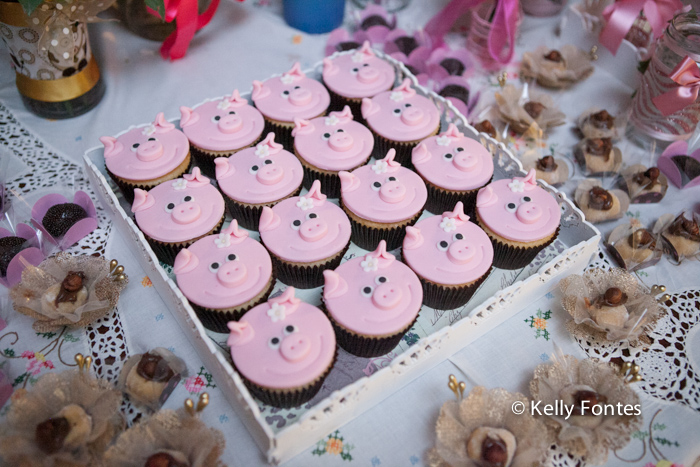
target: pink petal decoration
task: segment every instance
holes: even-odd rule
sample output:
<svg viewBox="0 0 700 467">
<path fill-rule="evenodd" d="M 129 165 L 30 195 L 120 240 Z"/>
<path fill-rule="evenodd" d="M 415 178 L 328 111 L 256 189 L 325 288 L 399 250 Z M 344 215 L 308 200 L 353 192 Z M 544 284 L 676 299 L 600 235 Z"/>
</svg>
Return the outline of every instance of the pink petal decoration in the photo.
<svg viewBox="0 0 700 467">
<path fill-rule="evenodd" d="M 8 265 L 5 277 L 0 277 L 0 283 L 6 287 L 10 288 L 17 284 L 21 281 L 21 274 L 27 265 L 38 266 L 45 259 L 46 255 L 38 248 L 39 244 L 36 232 L 28 225 L 21 223 L 17 225 L 15 233 L 0 227 L 0 238 L 11 236 L 15 236 L 23 238 L 29 242 L 31 246 L 21 251 L 15 255 Z"/>
<path fill-rule="evenodd" d="M 679 188 L 687 188 L 696 186 L 700 186 L 700 173 L 696 173 L 696 171 L 700 172 L 700 148 L 689 154 L 687 141 L 678 141 L 669 145 L 663 152 L 657 162 L 658 169 L 664 173 L 671 182 Z M 686 171 L 685 178 L 682 174 L 679 167 L 673 159 L 676 156 L 684 156 L 689 157 L 684 162 L 686 168 L 691 170 L 690 174 Z M 685 185 L 682 182 L 687 181 Z"/>
<path fill-rule="evenodd" d="M 32 209 L 32 224 L 44 234 L 47 240 L 57 246 L 62 250 L 69 248 L 96 229 L 98 224 L 94 203 L 86 193 L 82 191 L 77 191 L 72 202 L 82 207 L 86 212 L 88 217 L 82 219 L 75 224 L 66 232 L 62 238 L 53 238 L 44 227 L 42 221 L 48 210 L 55 205 L 71 202 L 62 195 L 56 193 L 47 195 L 39 199 L 34 205 Z"/>
</svg>

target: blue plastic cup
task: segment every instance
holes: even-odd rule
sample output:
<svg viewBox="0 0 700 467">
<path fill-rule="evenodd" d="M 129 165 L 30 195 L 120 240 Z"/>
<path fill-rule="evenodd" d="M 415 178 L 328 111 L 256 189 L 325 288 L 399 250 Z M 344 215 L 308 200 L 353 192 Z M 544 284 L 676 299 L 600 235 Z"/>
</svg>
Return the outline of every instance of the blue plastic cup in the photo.
<svg viewBox="0 0 700 467">
<path fill-rule="evenodd" d="M 292 27 L 311 34 L 319 34 L 329 32 L 341 25 L 343 20 L 345 7 L 345 0 L 283 0 L 283 12 L 286 23 Z"/>
</svg>

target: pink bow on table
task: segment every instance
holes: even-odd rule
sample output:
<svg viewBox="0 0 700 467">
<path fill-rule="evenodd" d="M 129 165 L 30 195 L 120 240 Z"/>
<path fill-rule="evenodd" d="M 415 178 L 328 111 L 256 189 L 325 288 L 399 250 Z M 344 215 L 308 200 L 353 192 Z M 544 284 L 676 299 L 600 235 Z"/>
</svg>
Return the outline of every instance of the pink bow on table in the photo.
<svg viewBox="0 0 700 467">
<path fill-rule="evenodd" d="M 619 0 L 603 10 L 603 16 L 606 21 L 606 25 L 601 32 L 599 39 L 602 45 L 609 49 L 614 55 L 641 12 L 643 11 L 646 19 L 651 25 L 655 39 L 661 37 L 667 22 L 671 20 L 675 12 L 683 8 L 683 4 L 678 0 Z"/>
<path fill-rule="evenodd" d="M 496 0 L 496 9 L 493 16 L 492 27 L 489 32 L 488 41 L 488 47 L 489 53 L 494 60 L 501 64 L 508 64 L 513 56 L 515 44 L 515 37 L 517 26 L 519 0 Z M 456 20 L 471 9 L 481 5 L 485 0 L 451 0 L 446 7 L 434 16 L 425 27 L 425 31 L 433 40 L 435 46 L 442 45 L 444 36 L 452 27 Z M 504 55 L 504 49 L 507 45 L 507 48 Z"/>
<path fill-rule="evenodd" d="M 651 100 L 654 104 L 664 116 L 668 116 L 694 103 L 697 99 L 700 92 L 700 68 L 697 63 L 687 56 L 673 69 L 670 78 L 679 85 L 674 89 L 663 94 L 656 96 Z"/>
</svg>

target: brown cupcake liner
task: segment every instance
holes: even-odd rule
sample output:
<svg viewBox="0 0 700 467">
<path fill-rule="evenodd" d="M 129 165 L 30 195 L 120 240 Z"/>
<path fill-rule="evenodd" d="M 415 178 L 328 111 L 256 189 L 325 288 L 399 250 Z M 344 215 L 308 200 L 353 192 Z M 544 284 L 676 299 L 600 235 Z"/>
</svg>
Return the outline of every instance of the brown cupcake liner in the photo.
<svg viewBox="0 0 700 467">
<path fill-rule="evenodd" d="M 125 199 L 129 204 L 133 204 L 134 198 L 134 189 L 138 188 L 147 191 L 158 185 L 136 184 L 128 182 L 114 175 L 105 165 L 105 170 L 121 191 Z M 173 179 L 180 178 L 185 174 L 188 174 L 193 164 L 193 157 L 190 157 L 190 164 L 185 169 L 178 173 L 174 174 Z M 192 151 L 190 151 L 190 155 L 192 155 Z"/>
<path fill-rule="evenodd" d="M 452 211 L 458 201 L 462 201 L 464 207 L 464 211 L 470 218 L 474 217 L 476 205 L 476 198 L 479 190 L 484 186 L 491 182 L 492 178 L 481 187 L 466 191 L 451 191 L 442 189 L 429 182 L 426 182 L 428 197 L 425 209 L 431 213 L 439 215 L 447 211 Z"/>
<path fill-rule="evenodd" d="M 373 154 L 376 159 L 381 159 L 385 157 L 390 148 L 394 148 L 396 152 L 394 160 L 400 163 L 402 166 L 413 170 L 414 168 L 412 161 L 412 151 L 421 141 L 407 142 L 399 142 L 387 139 L 378 134 L 372 130 L 375 142 L 374 147 Z M 439 126 L 436 131 L 425 137 L 427 138 L 436 135 L 439 131 Z"/>
<path fill-rule="evenodd" d="M 352 216 L 348 216 L 350 220 L 352 229 L 351 241 L 361 248 L 370 251 L 374 251 L 381 240 L 386 240 L 388 251 L 394 250 L 402 245 L 405 234 L 405 227 L 409 225 L 413 226 L 417 221 L 423 212 L 422 208 L 414 217 L 409 220 L 407 224 L 403 224 L 399 227 L 381 228 L 376 228 L 365 225 L 356 221 Z"/>
<path fill-rule="evenodd" d="M 264 206 L 272 207 L 280 201 L 280 200 L 258 205 L 249 205 L 241 204 L 227 196 L 225 193 L 222 193 L 231 216 L 238 221 L 238 225 L 250 230 L 258 231 L 260 217 Z M 298 196 L 301 190 L 301 184 L 295 191 L 287 196 L 289 197 Z"/>
<path fill-rule="evenodd" d="M 181 249 L 188 247 L 201 238 L 208 235 L 217 234 L 220 232 L 225 218 L 225 214 L 214 229 L 210 232 L 189 241 L 178 242 L 177 244 L 171 243 L 164 243 L 154 239 L 144 233 L 144 236 L 160 261 L 168 265 L 173 266 L 175 258 Z"/>
<path fill-rule="evenodd" d="M 327 269 L 333 270 L 338 267 L 349 247 L 349 242 L 343 249 L 332 257 L 326 262 L 320 265 L 310 266 L 304 266 L 286 261 L 271 252 L 270 253 L 274 269 L 278 279 L 286 285 L 301 289 L 307 289 L 319 287 L 324 284 L 324 280 L 323 271 Z"/>
<path fill-rule="evenodd" d="M 248 311 L 261 303 L 266 302 L 274 287 L 276 279 L 273 271 L 271 281 L 264 293 L 259 299 L 245 306 L 246 307 L 235 312 L 213 309 L 200 306 L 189 300 L 189 302 L 203 326 L 212 331 L 220 333 L 230 333 L 227 323 L 231 321 L 237 321 Z"/>
<path fill-rule="evenodd" d="M 257 145 L 262 139 L 262 134 L 252 143 L 246 146 L 240 148 L 232 149 L 229 151 L 223 151 L 218 154 L 211 154 L 191 144 L 190 149 L 192 155 L 195 161 L 195 165 L 199 167 L 202 173 L 208 177 L 215 179 L 216 177 L 214 160 L 219 157 L 229 157 L 239 151 Z"/>
<path fill-rule="evenodd" d="M 303 186 L 309 190 L 315 180 L 319 180 L 321 183 L 322 191 L 327 197 L 339 199 L 341 196 L 341 185 L 340 178 L 337 172 L 330 173 L 326 172 L 320 172 L 311 167 L 295 152 L 301 163 L 304 171 L 303 180 Z M 359 164 L 355 167 L 348 169 L 349 172 L 357 168 L 366 164 L 369 160 L 371 156 L 369 156 L 366 160 Z"/>
<path fill-rule="evenodd" d="M 353 115 L 353 119 L 361 124 L 366 125 L 366 122 L 362 116 L 361 109 L 362 100 L 360 99 L 356 100 L 342 96 L 334 92 L 326 86 L 330 96 L 330 102 L 329 111 L 342 111 L 345 106 L 349 106 Z"/>
<path fill-rule="evenodd" d="M 436 283 L 426 280 L 420 276 L 418 276 L 423 288 L 423 304 L 431 308 L 441 310 L 450 310 L 458 308 L 466 304 L 480 286 L 491 273 L 492 267 L 487 272 L 471 284 L 459 287 L 446 287 Z"/>
<path fill-rule="evenodd" d="M 239 372 L 239 375 L 250 392 L 257 399 L 265 404 L 275 407 L 288 409 L 298 407 L 312 399 L 318 392 L 321 388 L 326 378 L 334 366 L 337 360 L 338 351 L 336 346 L 335 354 L 331 363 L 324 373 L 312 383 L 304 387 L 288 390 L 287 391 L 271 390 L 253 383 Z"/>
</svg>

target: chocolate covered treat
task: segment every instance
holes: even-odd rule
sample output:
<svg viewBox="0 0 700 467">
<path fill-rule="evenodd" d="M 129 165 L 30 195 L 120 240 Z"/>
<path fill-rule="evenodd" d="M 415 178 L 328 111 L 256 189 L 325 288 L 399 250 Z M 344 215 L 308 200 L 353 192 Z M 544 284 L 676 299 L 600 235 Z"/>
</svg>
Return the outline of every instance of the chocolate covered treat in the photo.
<svg viewBox="0 0 700 467">
<path fill-rule="evenodd" d="M 497 131 L 493 125 L 489 120 L 483 120 L 480 122 L 475 124 L 474 127 L 477 131 L 485 133 L 493 138 L 497 138 Z"/>
<path fill-rule="evenodd" d="M 150 456 L 146 461 L 143 467 L 189 467 L 190 464 L 187 462 L 187 458 L 181 452 L 166 452 L 162 451 Z"/>
<path fill-rule="evenodd" d="M 87 414 L 83 408 L 75 404 L 70 404 L 61 409 L 55 416 L 47 419 L 36 426 L 35 433 L 35 442 L 38 448 L 45 454 L 50 455 L 58 452 L 65 448 L 69 450 L 87 442 L 92 429 L 92 418 Z"/>
<path fill-rule="evenodd" d="M 700 232 L 697 216 L 691 215 L 690 220 L 686 216 L 684 212 L 674 219 L 672 223 L 662 232 L 662 238 L 665 240 L 667 249 L 677 261 L 682 257 L 686 258 L 696 256 L 700 248 Z"/>
<path fill-rule="evenodd" d="M 479 427 L 471 433 L 466 442 L 467 456 L 479 465 L 491 467 L 508 467 L 511 463 L 517 447 L 516 439 L 511 432 L 503 428 Z"/>
<path fill-rule="evenodd" d="M 627 190 L 633 203 L 653 203 L 660 202 L 667 190 L 668 186 L 668 180 L 664 174 L 656 167 L 645 168 L 647 167 L 638 163 L 625 169 L 622 174 Z"/>
<path fill-rule="evenodd" d="M 42 223 L 44 227 L 53 237 L 57 238 L 63 236 L 74 224 L 89 216 L 84 208 L 74 203 L 63 203 L 54 205 L 50 207 L 43 218 Z"/>
<path fill-rule="evenodd" d="M 546 55 L 545 53 L 544 58 L 549 61 L 555 62 L 556 63 L 560 63 L 564 60 L 561 54 L 558 50 L 550 50 Z"/>
<path fill-rule="evenodd" d="M 613 138 L 617 137 L 617 128 L 615 116 L 611 115 L 607 110 L 590 110 L 579 116 L 578 125 L 579 129 L 585 138 Z"/>
<path fill-rule="evenodd" d="M 542 113 L 546 108 L 543 104 L 533 101 L 529 101 L 523 105 L 523 108 L 527 114 L 531 116 L 533 119 L 537 119 Z"/>
<path fill-rule="evenodd" d="M 161 405 L 170 393 L 164 395 L 164 392 L 174 378 L 178 378 L 187 370 L 183 361 L 165 348 L 157 348 L 140 355 L 136 355 L 128 359 L 120 376 L 120 383 L 133 402 L 155 409 Z"/>
<path fill-rule="evenodd" d="M 7 269 L 11 260 L 21 251 L 29 246 L 27 240 L 23 238 L 14 236 L 9 236 L 0 238 L 0 276 L 4 277 L 7 273 Z"/>
<path fill-rule="evenodd" d="M 613 147 L 612 138 L 591 138 L 585 139 L 578 143 L 574 149 L 574 154 L 577 161 L 589 174 L 593 174 L 611 172 L 617 172 L 621 166 L 622 160 L 622 155 L 618 148 Z"/>
<path fill-rule="evenodd" d="M 629 198 L 626 193 L 620 190 L 607 190 L 601 187 L 596 179 L 587 179 L 580 183 L 575 193 L 575 200 L 579 207 L 585 215 L 587 220 L 593 223 L 616 219 L 622 216 L 629 206 Z"/>
<path fill-rule="evenodd" d="M 625 305 L 628 299 L 627 295 L 620 289 L 616 287 L 611 287 L 606 290 L 604 294 L 600 295 L 597 299 L 592 302 L 586 297 L 584 300 L 592 319 L 600 326 L 609 331 L 611 329 L 618 329 L 622 328 L 629 317 L 629 313 Z"/>
<path fill-rule="evenodd" d="M 88 298 L 88 291 L 84 284 L 86 277 L 84 273 L 80 271 L 70 271 L 60 283 L 55 284 L 47 289 L 42 299 L 42 311 L 48 314 L 55 313 L 62 315 L 70 314 L 74 313 L 76 309 L 84 305 Z"/>
<path fill-rule="evenodd" d="M 589 386 L 580 384 L 570 385 L 562 389 L 560 396 L 563 402 L 567 406 L 572 407 L 572 414 L 569 418 L 570 424 L 584 428 L 593 429 L 600 425 L 603 421 L 604 417 L 601 410 L 599 415 L 595 415 L 593 407 L 597 405 L 603 405 L 607 403 L 608 399 L 605 395 L 599 393 Z"/>
</svg>

